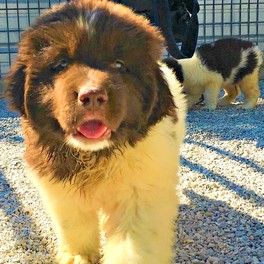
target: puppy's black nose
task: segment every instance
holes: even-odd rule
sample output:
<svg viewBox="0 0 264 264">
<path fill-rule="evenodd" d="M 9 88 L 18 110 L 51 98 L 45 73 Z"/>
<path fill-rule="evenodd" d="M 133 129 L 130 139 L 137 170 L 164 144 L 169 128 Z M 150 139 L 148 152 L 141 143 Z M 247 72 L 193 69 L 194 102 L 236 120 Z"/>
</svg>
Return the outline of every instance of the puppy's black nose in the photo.
<svg viewBox="0 0 264 264">
<path fill-rule="evenodd" d="M 105 90 L 101 90 L 95 89 L 97 90 L 80 91 L 78 98 L 79 102 L 84 105 L 87 106 L 99 107 L 103 105 L 108 101 L 108 97 Z"/>
</svg>

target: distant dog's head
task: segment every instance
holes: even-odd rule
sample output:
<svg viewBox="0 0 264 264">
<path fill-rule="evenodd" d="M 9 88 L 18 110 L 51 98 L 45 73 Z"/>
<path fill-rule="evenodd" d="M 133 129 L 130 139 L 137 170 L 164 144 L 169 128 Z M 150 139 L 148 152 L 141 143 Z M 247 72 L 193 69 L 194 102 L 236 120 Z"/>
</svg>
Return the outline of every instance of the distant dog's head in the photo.
<svg viewBox="0 0 264 264">
<path fill-rule="evenodd" d="M 48 138 L 52 141 L 65 142 L 70 146 L 84 150 L 96 151 L 101 149 L 126 143 L 134 144 L 144 136 L 150 127 L 166 115 L 170 114 L 174 106 L 170 92 L 162 76 L 158 63 L 163 49 L 164 41 L 158 30 L 150 25 L 144 18 L 136 15 L 126 7 L 106 1 L 88 0 L 79 0 L 71 3 L 56 6 L 40 17 L 35 24 L 23 34 L 16 62 L 12 66 L 7 78 L 7 95 L 14 110 L 19 111 L 41 138 Z"/>
</svg>

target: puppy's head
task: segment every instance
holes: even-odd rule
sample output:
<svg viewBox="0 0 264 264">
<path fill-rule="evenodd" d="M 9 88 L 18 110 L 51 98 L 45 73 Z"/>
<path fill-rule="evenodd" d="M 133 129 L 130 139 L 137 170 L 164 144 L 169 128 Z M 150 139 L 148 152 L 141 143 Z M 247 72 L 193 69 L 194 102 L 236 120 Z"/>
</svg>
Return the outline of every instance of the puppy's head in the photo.
<svg viewBox="0 0 264 264">
<path fill-rule="evenodd" d="M 156 123 L 163 117 L 170 114 L 174 108 L 172 97 L 161 73 L 157 62 L 161 57 L 164 41 L 159 31 L 148 23 L 144 18 L 136 15 L 126 7 L 106 1 L 86 0 L 79 0 L 71 3 L 56 6 L 40 17 L 35 24 L 24 33 L 19 48 L 17 59 L 12 66 L 7 77 L 7 94 L 12 108 L 20 112 L 23 117 L 38 134 L 42 138 L 48 138 L 84 150 L 96 151 L 105 148 L 127 143 L 134 144 L 144 136 L 152 125 Z"/>
</svg>

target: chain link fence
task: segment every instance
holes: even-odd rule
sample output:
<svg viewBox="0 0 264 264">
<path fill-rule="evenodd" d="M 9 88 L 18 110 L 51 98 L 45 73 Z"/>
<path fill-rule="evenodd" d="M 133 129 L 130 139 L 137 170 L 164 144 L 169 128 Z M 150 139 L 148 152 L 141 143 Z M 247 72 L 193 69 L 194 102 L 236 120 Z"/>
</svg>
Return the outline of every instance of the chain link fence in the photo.
<svg viewBox="0 0 264 264">
<path fill-rule="evenodd" d="M 264 0 L 253 0 L 249 1 L 243 0 L 199 0 L 200 7 L 199 18 L 199 32 L 198 45 L 205 42 L 209 42 L 221 38 L 231 36 L 250 40 L 259 45 L 262 50 L 264 50 Z M 61 0 L 0 0 L 0 78 L 4 76 L 17 52 L 17 43 L 19 42 L 21 32 L 25 30 L 31 23 L 38 16 L 46 9 L 53 5 L 65 1 Z"/>
</svg>

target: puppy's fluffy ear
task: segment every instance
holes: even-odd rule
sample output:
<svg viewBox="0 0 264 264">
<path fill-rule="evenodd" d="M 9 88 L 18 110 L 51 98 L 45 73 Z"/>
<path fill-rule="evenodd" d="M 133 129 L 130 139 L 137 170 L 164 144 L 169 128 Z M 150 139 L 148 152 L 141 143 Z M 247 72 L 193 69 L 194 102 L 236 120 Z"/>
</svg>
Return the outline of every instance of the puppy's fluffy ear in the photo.
<svg viewBox="0 0 264 264">
<path fill-rule="evenodd" d="M 19 112 L 22 116 L 25 113 L 24 108 L 24 95 L 25 75 L 25 65 L 18 60 L 20 59 L 17 59 L 17 61 L 13 63 L 5 79 L 5 88 L 6 86 L 5 95 L 7 99 L 8 99 L 11 110 Z"/>
<path fill-rule="evenodd" d="M 167 83 L 162 74 L 161 70 L 159 68 L 156 72 L 156 79 L 158 92 L 157 97 L 156 103 L 153 109 L 152 115 L 150 117 L 150 123 L 153 124 L 157 123 L 162 117 L 167 116 L 171 116 L 176 122 L 177 118 L 177 117 L 175 109 L 176 107 L 174 103 L 173 96 L 171 93 Z"/>
</svg>

